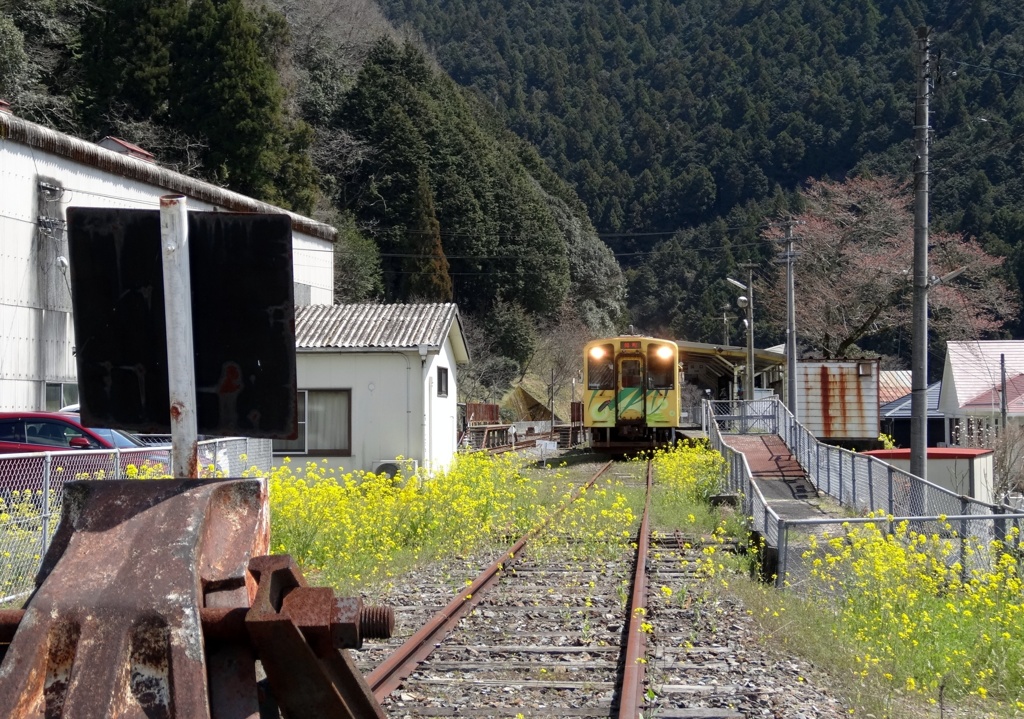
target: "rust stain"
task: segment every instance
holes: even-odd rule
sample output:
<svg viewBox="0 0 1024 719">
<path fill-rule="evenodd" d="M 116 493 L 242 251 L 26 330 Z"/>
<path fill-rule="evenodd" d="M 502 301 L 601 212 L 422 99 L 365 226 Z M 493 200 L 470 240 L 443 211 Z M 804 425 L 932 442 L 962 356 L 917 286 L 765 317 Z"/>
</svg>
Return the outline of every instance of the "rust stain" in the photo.
<svg viewBox="0 0 1024 719">
<path fill-rule="evenodd" d="M 832 427 L 830 375 L 827 366 L 823 364 L 820 369 L 820 385 L 822 416 L 823 434 L 824 437 L 833 437 Z"/>
</svg>

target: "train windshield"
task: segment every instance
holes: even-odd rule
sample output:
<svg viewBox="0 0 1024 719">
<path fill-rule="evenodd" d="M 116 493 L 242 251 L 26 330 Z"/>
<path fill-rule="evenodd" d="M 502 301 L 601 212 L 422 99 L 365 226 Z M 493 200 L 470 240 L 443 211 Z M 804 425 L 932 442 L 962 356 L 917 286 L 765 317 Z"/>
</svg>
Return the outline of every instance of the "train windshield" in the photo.
<svg viewBox="0 0 1024 719">
<path fill-rule="evenodd" d="M 642 387 L 642 363 L 640 359 L 623 359 L 620 364 L 621 374 L 621 384 L 622 388 Z"/>
<path fill-rule="evenodd" d="M 667 390 L 674 389 L 675 377 L 675 354 L 668 345 L 652 345 L 648 347 L 647 369 L 648 373 L 648 389 L 654 389 Z"/>
<path fill-rule="evenodd" d="M 614 357 L 614 350 L 611 344 L 595 345 L 590 349 L 587 359 L 587 375 L 588 389 L 601 390 L 610 390 L 615 388 Z"/>
</svg>

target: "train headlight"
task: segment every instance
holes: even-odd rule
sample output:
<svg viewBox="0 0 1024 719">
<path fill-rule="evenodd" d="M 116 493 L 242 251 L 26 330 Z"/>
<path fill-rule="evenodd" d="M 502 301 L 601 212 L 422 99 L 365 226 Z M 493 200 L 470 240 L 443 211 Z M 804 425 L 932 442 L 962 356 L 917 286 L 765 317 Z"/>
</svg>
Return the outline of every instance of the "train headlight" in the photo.
<svg viewBox="0 0 1024 719">
<path fill-rule="evenodd" d="M 605 357 L 606 353 L 604 347 L 596 346 L 591 348 L 589 353 L 592 358 L 596 360 L 599 360 Z"/>
<path fill-rule="evenodd" d="M 663 345 L 658 347 L 655 353 L 658 358 L 665 360 L 671 359 L 673 355 L 673 352 L 670 346 Z"/>
</svg>

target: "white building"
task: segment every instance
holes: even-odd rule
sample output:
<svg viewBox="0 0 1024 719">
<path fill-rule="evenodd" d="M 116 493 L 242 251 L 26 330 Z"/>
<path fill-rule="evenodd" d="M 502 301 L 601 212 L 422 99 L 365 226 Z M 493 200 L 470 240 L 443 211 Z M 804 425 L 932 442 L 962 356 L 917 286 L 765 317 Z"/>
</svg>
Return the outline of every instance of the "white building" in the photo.
<svg viewBox="0 0 1024 719">
<path fill-rule="evenodd" d="M 458 447 L 457 369 L 470 361 L 457 305 L 447 304 L 392 304 L 312 305 L 296 309 L 297 372 L 300 432 L 297 441 L 275 441 L 275 453 L 317 461 L 326 460 L 328 467 L 372 471 L 393 471 L 398 458 L 406 459 L 406 468 L 423 467 L 430 471 L 446 469 Z"/>
<path fill-rule="evenodd" d="M 938 409 L 944 413 L 946 421 L 946 435 L 943 439 L 951 446 L 974 447 L 991 447 L 1001 430 L 1003 376 L 1006 380 L 1006 398 L 1007 422 L 1012 425 L 1024 422 L 1024 341 L 978 341 L 948 342 Z"/>
<path fill-rule="evenodd" d="M 952 447 L 948 448 L 939 448 L 929 447 L 926 452 L 927 472 L 928 481 L 962 496 L 968 496 L 986 503 L 994 503 L 993 450 Z M 911 449 L 869 450 L 863 454 L 874 457 L 909 474 Z"/>
<path fill-rule="evenodd" d="M 159 197 L 170 194 L 185 195 L 190 210 L 272 213 L 287 211 L 162 168 L 148 159 L 144 150 L 113 138 L 104 138 L 102 147 L 17 118 L 0 107 L 0 409 L 54 409 L 77 401 L 77 371 L 73 355 L 74 337 L 67 256 L 66 211 L 68 207 L 91 207 L 159 210 Z M 332 227 L 292 213 L 293 234 L 293 257 L 296 304 L 333 302 L 333 250 L 336 231 Z"/>
</svg>

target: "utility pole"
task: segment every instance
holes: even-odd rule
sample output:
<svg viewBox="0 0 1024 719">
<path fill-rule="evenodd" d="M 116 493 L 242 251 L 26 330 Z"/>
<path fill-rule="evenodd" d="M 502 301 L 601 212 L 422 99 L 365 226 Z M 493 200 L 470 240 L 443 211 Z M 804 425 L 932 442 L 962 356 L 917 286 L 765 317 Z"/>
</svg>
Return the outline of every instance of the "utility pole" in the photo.
<svg viewBox="0 0 1024 719">
<path fill-rule="evenodd" d="M 745 396 L 746 401 L 750 401 L 755 399 L 754 387 L 755 373 L 754 340 L 753 307 L 754 307 L 753 290 L 753 264 L 747 264 L 748 274 L 747 293 L 748 291 L 748 303 L 746 308 L 747 320 L 747 370 Z"/>
<path fill-rule="evenodd" d="M 797 367 L 798 357 L 797 353 L 796 330 L 794 267 L 796 255 L 793 249 L 793 226 L 804 223 L 792 220 L 779 224 L 785 228 L 785 236 L 782 241 L 786 242 L 786 249 L 778 260 L 786 262 L 787 272 L 787 320 L 786 343 L 787 371 L 787 406 L 794 418 L 798 420 L 798 407 L 797 386 L 798 382 Z"/>
<path fill-rule="evenodd" d="M 730 343 L 729 334 L 729 321 L 735 317 L 728 315 L 728 311 L 731 309 L 731 305 L 727 304 L 722 306 L 723 316 L 722 314 L 723 325 L 723 346 L 728 346 Z"/>
<path fill-rule="evenodd" d="M 1006 379 L 1005 354 L 1001 354 L 1000 358 L 1001 372 L 1001 390 L 1000 405 L 1001 415 L 1000 432 L 1006 437 L 1008 407 Z"/>
<path fill-rule="evenodd" d="M 929 28 L 920 26 L 917 30 L 917 95 L 915 113 L 915 196 L 912 357 L 911 434 L 910 473 L 927 480 L 927 397 L 928 301 L 929 279 L 928 272 L 929 196 L 929 98 L 931 74 L 929 55 Z"/>
</svg>

